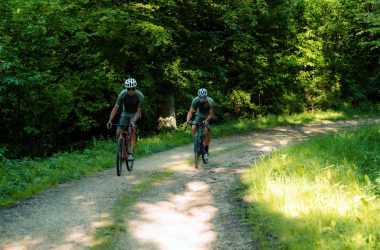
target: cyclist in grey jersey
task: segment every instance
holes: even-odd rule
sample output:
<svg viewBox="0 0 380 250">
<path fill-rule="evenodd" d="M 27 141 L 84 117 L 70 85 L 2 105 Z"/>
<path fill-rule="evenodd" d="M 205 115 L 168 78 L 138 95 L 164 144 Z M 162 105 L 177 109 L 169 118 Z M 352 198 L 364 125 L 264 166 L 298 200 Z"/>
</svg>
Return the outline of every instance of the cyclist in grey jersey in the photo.
<svg viewBox="0 0 380 250">
<path fill-rule="evenodd" d="M 112 126 L 112 121 L 116 115 L 120 106 L 122 106 L 123 110 L 119 120 L 119 124 L 124 124 L 128 126 L 130 137 L 131 142 L 130 148 L 130 152 L 128 152 L 128 160 L 133 160 L 133 155 L 135 143 L 135 131 L 136 123 L 141 116 L 141 112 L 142 106 L 144 100 L 144 96 L 142 92 L 136 89 L 137 85 L 137 81 L 131 77 L 125 81 L 125 89 L 120 93 L 118 97 L 115 105 L 112 110 L 110 114 L 109 120 L 107 124 L 107 128 L 110 129 Z M 118 138 L 121 131 L 121 127 L 119 125 L 116 131 L 116 138 Z M 133 130 L 129 126 L 131 123 Z"/>
<path fill-rule="evenodd" d="M 206 161 L 208 159 L 209 149 L 209 144 L 211 140 L 210 134 L 209 132 L 210 128 L 209 124 L 210 120 L 214 117 L 214 111 L 215 103 L 213 99 L 207 95 L 207 91 L 204 87 L 198 90 L 198 96 L 193 99 L 189 110 L 187 116 L 186 121 L 184 125 L 187 125 L 192 117 L 194 112 L 196 112 L 196 116 L 192 124 L 192 136 L 195 136 L 196 124 L 200 124 L 204 123 L 206 125 L 204 130 L 205 134 L 205 148 L 206 152 L 205 157 Z"/>
</svg>

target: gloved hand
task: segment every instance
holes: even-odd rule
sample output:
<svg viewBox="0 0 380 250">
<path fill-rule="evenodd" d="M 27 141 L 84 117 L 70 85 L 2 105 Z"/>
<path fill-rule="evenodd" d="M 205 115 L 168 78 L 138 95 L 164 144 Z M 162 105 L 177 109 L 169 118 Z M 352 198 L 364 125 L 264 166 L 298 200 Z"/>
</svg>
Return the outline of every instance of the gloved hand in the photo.
<svg viewBox="0 0 380 250">
<path fill-rule="evenodd" d="M 112 126 L 112 121 L 108 121 L 107 125 L 106 125 L 109 130 Z"/>
</svg>

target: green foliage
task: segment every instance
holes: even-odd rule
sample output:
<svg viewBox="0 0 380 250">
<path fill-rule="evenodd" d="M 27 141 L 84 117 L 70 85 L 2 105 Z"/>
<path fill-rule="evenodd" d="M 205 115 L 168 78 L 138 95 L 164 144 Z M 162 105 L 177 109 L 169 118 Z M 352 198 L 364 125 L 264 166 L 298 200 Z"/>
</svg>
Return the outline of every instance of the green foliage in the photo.
<svg viewBox="0 0 380 250">
<path fill-rule="evenodd" d="M 233 109 L 231 113 L 233 114 L 232 117 L 242 117 L 240 118 L 247 117 L 253 117 L 254 115 L 254 106 L 251 102 L 251 98 L 250 93 L 240 90 L 238 90 L 234 89 L 230 94 L 228 99 L 230 103 L 229 104 L 232 108 Z"/>
<path fill-rule="evenodd" d="M 144 135 L 156 132 L 158 116 L 166 115 L 168 107 L 174 111 L 178 120 L 183 121 L 190 102 L 199 87 L 206 87 L 217 103 L 221 114 L 217 114 L 220 123 L 238 115 L 244 117 L 253 115 L 289 114 L 311 109 L 339 108 L 343 102 L 358 106 L 362 103 L 379 102 L 380 91 L 378 83 L 380 79 L 379 2 L 374 0 L 304 1 L 248 0 L 162 1 L 122 1 L 106 0 L 99 2 L 84 0 L 72 2 L 64 0 L 37 0 L 19 1 L 4 0 L 0 4 L 0 34 L 0 106 L 1 142 L 8 148 L 6 155 L 11 158 L 48 155 L 80 139 L 88 140 L 93 136 L 105 136 L 104 124 L 126 77 L 135 77 L 146 97 L 141 128 Z M 174 108 L 169 101 L 174 96 Z M 232 94 L 232 100 L 224 100 Z"/>
</svg>

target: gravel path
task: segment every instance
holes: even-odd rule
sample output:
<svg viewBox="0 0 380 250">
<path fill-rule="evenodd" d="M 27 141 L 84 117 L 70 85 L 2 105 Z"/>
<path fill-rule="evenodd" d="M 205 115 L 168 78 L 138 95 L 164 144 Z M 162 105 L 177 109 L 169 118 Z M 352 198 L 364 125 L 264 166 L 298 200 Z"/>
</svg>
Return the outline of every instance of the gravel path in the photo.
<svg viewBox="0 0 380 250">
<path fill-rule="evenodd" d="M 379 123 L 380 119 L 362 119 L 357 120 L 333 122 L 266 129 L 212 140 L 210 148 L 210 157 L 209 164 L 196 169 L 190 163 L 193 157 L 191 144 L 136 160 L 133 172 L 124 171 L 121 177 L 117 177 L 114 167 L 80 180 L 71 181 L 44 192 L 13 207 L 0 210 L 0 248 L 5 250 L 36 249 L 87 249 L 95 244 L 94 233 L 106 221 L 119 198 L 141 180 L 162 169 L 170 167 L 175 170 L 175 174 L 163 183 L 154 186 L 140 198 L 131 211 L 126 214 L 124 220 L 128 231 L 118 239 L 116 249 L 151 249 L 155 250 L 188 249 L 256 249 L 256 241 L 237 209 L 242 205 L 236 194 L 233 183 L 239 179 L 240 175 L 250 167 L 260 155 L 270 152 L 285 145 L 302 140 L 310 136 L 336 130 L 343 127 L 357 126 L 361 124 L 374 122 Z"/>
</svg>

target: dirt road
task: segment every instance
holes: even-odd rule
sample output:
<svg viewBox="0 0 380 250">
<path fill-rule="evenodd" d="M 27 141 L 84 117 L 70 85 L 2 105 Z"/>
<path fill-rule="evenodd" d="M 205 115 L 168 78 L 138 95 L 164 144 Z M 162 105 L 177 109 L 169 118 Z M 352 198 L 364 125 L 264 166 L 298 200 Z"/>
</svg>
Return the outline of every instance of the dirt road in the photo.
<svg viewBox="0 0 380 250">
<path fill-rule="evenodd" d="M 379 123 L 380 119 L 364 119 L 350 121 L 330 122 L 300 126 L 280 127 L 272 129 L 267 129 L 213 140 L 210 149 L 210 163 L 196 170 L 191 163 L 193 157 L 191 144 L 135 160 L 135 169 L 131 172 L 124 171 L 122 177 L 117 177 L 114 168 L 95 174 L 83 179 L 69 182 L 44 192 L 11 208 L 0 209 L 0 249 L 87 249 L 96 244 L 94 237 L 96 230 L 102 227 L 111 216 L 111 212 L 120 198 L 142 180 L 168 167 L 176 171 L 171 177 L 158 185 L 153 186 L 139 198 L 130 211 L 122 216 L 128 230 L 119 236 L 115 249 L 256 249 L 256 241 L 238 211 L 240 203 L 232 184 L 239 178 L 242 172 L 246 171 L 259 156 L 281 147 L 304 139 L 310 136 L 336 130 L 340 128 L 374 122 Z"/>
</svg>

